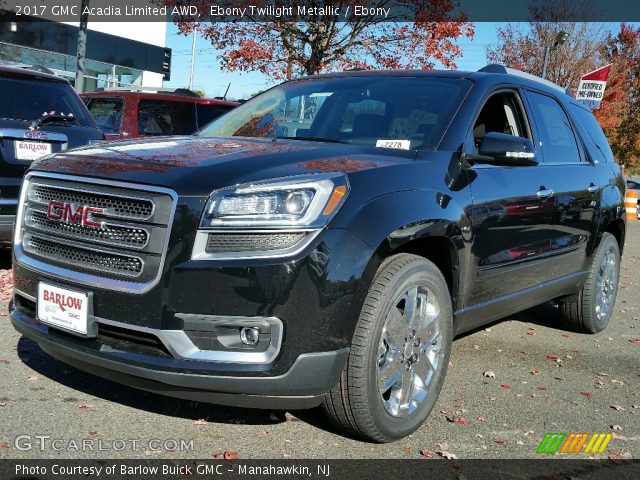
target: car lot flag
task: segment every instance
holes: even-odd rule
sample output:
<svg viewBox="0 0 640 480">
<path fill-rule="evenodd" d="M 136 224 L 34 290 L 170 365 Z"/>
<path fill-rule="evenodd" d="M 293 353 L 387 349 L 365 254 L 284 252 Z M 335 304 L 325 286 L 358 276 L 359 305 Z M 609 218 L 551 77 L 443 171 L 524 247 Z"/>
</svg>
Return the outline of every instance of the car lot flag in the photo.
<svg viewBox="0 0 640 480">
<path fill-rule="evenodd" d="M 584 103 L 588 107 L 592 109 L 598 109 L 603 98 L 608 76 L 611 68 L 611 64 L 609 64 L 586 74 L 581 78 L 576 95 L 576 99 Z"/>
</svg>

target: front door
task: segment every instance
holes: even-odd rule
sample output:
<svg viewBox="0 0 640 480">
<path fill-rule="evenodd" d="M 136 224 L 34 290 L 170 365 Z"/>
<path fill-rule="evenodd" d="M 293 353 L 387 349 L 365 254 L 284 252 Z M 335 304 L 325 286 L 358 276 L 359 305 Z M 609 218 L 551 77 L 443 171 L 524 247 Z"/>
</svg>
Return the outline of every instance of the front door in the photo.
<svg viewBox="0 0 640 480">
<path fill-rule="evenodd" d="M 473 205 L 468 212 L 472 227 L 473 241 L 472 253 L 476 264 L 475 282 L 468 293 L 466 304 L 472 305 L 506 296 L 543 282 L 551 278 L 544 261 L 551 251 L 552 221 L 554 201 L 549 182 L 552 177 L 550 169 L 543 163 L 533 166 L 510 167 L 490 165 L 474 165 L 469 171 Z M 490 95 L 479 113 L 467 139 L 465 150 L 477 149 L 481 139 L 487 132 L 499 132 L 533 139 L 529 122 L 524 109 L 520 94 L 517 90 L 502 89 Z"/>
</svg>

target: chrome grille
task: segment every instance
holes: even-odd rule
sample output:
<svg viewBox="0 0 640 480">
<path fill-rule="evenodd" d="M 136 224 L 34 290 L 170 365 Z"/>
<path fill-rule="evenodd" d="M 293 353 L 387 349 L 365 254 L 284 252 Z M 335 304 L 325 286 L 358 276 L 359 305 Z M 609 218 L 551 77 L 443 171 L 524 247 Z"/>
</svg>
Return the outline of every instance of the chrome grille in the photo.
<svg viewBox="0 0 640 480">
<path fill-rule="evenodd" d="M 16 250 L 17 260 L 48 272 L 60 267 L 64 269 L 59 275 L 94 285 L 105 285 L 105 278 L 127 282 L 122 288 L 137 291 L 146 289 L 158 280 L 166 251 L 168 238 L 177 196 L 170 190 L 112 182 L 34 172 L 26 176 L 21 207 L 21 241 Z M 86 207 L 99 210 L 87 213 Z"/>
<path fill-rule="evenodd" d="M 84 191 L 76 191 L 65 188 L 40 184 L 33 184 L 29 192 L 29 200 L 43 204 L 47 204 L 52 201 L 66 202 L 85 205 L 97 208 L 105 209 L 108 216 L 138 220 L 142 220 L 149 219 L 153 212 L 153 201 L 141 199 L 124 198 L 107 194 L 101 194 Z"/>
<path fill-rule="evenodd" d="M 38 230 L 58 233 L 72 238 L 83 239 L 88 237 L 100 242 L 118 246 L 141 248 L 147 244 L 149 237 L 149 233 L 146 229 L 142 228 L 104 223 L 103 228 L 99 228 L 88 227 L 76 224 L 70 224 L 49 220 L 45 212 L 29 208 L 25 215 L 25 224 Z"/>
<path fill-rule="evenodd" d="M 94 251 L 74 245 L 57 243 L 56 241 L 27 235 L 24 239 L 24 246 L 26 250 L 36 255 L 59 262 L 74 265 L 91 270 L 114 273 L 132 277 L 137 277 L 141 274 L 143 266 L 142 260 L 136 257 L 111 253 L 100 251 Z"/>
</svg>

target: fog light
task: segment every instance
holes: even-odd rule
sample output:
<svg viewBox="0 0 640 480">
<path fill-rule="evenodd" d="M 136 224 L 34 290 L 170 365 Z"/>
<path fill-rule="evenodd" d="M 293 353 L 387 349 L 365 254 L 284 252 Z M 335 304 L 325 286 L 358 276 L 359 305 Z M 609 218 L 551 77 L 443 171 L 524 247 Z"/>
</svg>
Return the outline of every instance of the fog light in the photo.
<svg viewBox="0 0 640 480">
<path fill-rule="evenodd" d="M 259 337 L 259 329 L 254 327 L 250 328 L 246 327 L 241 329 L 240 334 L 240 338 L 242 343 L 249 346 L 254 346 L 258 343 Z"/>
</svg>

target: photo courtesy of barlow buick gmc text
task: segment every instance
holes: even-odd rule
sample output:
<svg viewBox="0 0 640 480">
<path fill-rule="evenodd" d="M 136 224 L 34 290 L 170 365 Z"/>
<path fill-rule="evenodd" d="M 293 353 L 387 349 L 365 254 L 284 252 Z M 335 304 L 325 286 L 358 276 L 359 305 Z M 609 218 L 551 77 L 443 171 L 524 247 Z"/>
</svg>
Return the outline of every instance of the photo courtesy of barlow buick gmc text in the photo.
<svg viewBox="0 0 640 480">
<path fill-rule="evenodd" d="M 612 11 L 565 0 L 537 0 L 509 6 L 502 0 L 491 0 L 483 10 L 468 0 L 333 2 L 259 2 L 250 8 L 240 2 L 134 1 L 127 6 L 116 0 L 60 0 L 56 6 L 0 5 L 0 479 L 244 477 L 369 479 L 394 474 L 474 478 L 637 478 L 640 473 L 640 338 L 638 198 L 640 171 L 640 7 L 617 2 Z"/>
</svg>

